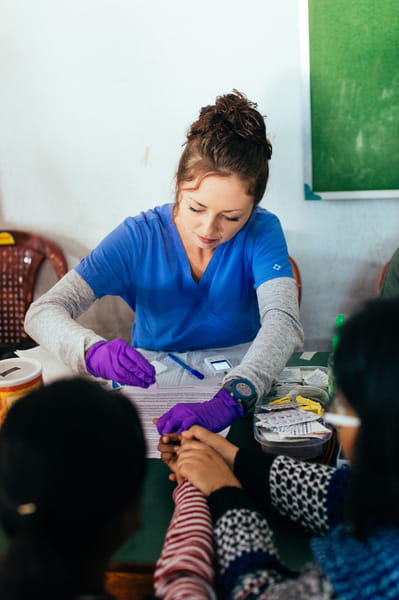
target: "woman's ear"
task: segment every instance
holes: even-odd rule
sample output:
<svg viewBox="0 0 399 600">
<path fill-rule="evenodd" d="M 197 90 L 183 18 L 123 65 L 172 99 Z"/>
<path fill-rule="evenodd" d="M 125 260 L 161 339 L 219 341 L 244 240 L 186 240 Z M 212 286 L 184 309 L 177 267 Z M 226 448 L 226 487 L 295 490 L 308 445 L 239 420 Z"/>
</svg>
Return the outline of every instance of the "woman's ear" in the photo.
<svg viewBox="0 0 399 600">
<path fill-rule="evenodd" d="M 338 433 L 339 440 L 341 444 L 344 454 L 351 464 L 353 464 L 355 457 L 355 449 L 356 439 L 358 434 L 359 426 L 345 426 L 339 428 Z M 341 392 L 340 397 L 340 403 L 344 410 L 346 415 L 353 416 L 357 417 L 358 416 L 355 410 L 351 406 L 345 396 Z"/>
</svg>

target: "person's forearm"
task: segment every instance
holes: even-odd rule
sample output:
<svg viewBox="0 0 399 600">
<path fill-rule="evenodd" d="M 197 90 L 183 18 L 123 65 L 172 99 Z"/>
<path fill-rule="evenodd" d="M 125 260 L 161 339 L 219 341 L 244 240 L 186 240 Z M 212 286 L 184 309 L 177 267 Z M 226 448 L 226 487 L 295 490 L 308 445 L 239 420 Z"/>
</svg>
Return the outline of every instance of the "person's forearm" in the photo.
<svg viewBox="0 0 399 600">
<path fill-rule="evenodd" d="M 73 269 L 45 294 L 31 305 L 25 317 L 25 330 L 34 340 L 77 373 L 83 374 L 87 372 L 85 365 L 85 353 L 91 345 L 104 339 L 91 330 L 80 325 L 74 320 L 85 312 L 96 299 L 94 294 L 90 287 Z"/>
<path fill-rule="evenodd" d="M 281 563 L 274 539 L 274 535 L 265 516 L 256 511 L 244 489 L 225 487 L 214 492 L 207 498 L 211 511 L 214 528 L 217 573 L 221 582 L 223 598 L 253 598 L 254 591 L 265 594 L 270 585 L 282 580 L 283 576 L 289 574 L 287 570 Z"/>
<path fill-rule="evenodd" d="M 186 480 L 174 490 L 175 509 L 166 535 L 162 551 L 157 563 L 154 575 L 154 587 L 157 598 L 165 600 L 174 600 L 191 597 L 200 600 L 217 600 L 213 588 L 214 579 L 213 558 L 212 525 L 206 497 Z"/>
<path fill-rule="evenodd" d="M 285 600 L 289 597 L 298 600 L 307 600 L 311 591 L 314 598 L 332 598 L 334 594 L 329 580 L 317 565 L 308 565 L 299 576 L 284 565 L 279 556 L 272 531 L 266 517 L 255 510 L 245 489 L 225 487 L 214 492 L 208 497 L 214 528 L 217 573 L 222 589 L 222 598 L 233 599 L 250 600 L 254 598 L 272 598 L 276 600 Z M 286 493 L 286 487 L 280 489 L 283 497 Z"/>
<path fill-rule="evenodd" d="M 235 458 L 234 467 L 234 473 L 258 509 L 267 515 L 274 510 L 318 534 L 326 532 L 330 526 L 336 524 L 330 522 L 338 515 L 342 515 L 343 498 L 336 483 L 340 486 L 343 481 L 333 481 L 335 469 L 323 465 L 308 463 L 285 456 L 277 456 L 262 452 L 255 448 L 244 448 L 239 450 Z M 336 515 L 332 515 L 329 504 L 333 507 Z M 330 491 L 332 502 L 327 499 Z"/>
<path fill-rule="evenodd" d="M 302 347 L 303 341 L 303 329 L 299 319 L 299 310 L 295 280 L 290 278 L 278 278 L 264 283 L 258 288 L 257 292 L 261 322 L 261 327 L 259 331 L 240 364 L 228 372 L 225 378 L 224 383 L 232 379 L 241 377 L 246 378 L 253 383 L 257 391 L 258 397 L 268 393 L 273 381 L 285 366 L 292 353 Z"/>
<path fill-rule="evenodd" d="M 271 509 L 271 503 L 269 483 L 269 475 L 272 464 L 277 456 L 263 452 L 257 448 L 250 447 L 248 448 L 240 448 L 235 457 L 233 470 L 235 475 L 251 498 L 258 509 L 266 513 Z"/>
<path fill-rule="evenodd" d="M 279 456 L 273 461 L 270 471 L 269 478 L 270 496 L 273 507 L 282 515 L 299 524 L 316 534 L 325 534 L 342 521 L 345 501 L 351 475 L 349 469 L 338 469 L 324 465 L 296 460 L 286 456 Z"/>
<path fill-rule="evenodd" d="M 277 510 L 281 515 L 286 516 L 316 534 L 324 534 L 342 521 L 345 500 L 347 493 L 350 477 L 350 471 L 345 469 L 337 469 L 324 465 L 296 460 L 287 456 L 275 456 L 253 448 L 245 448 L 238 451 L 234 464 L 234 473 L 259 510 L 268 514 L 271 509 Z"/>
</svg>

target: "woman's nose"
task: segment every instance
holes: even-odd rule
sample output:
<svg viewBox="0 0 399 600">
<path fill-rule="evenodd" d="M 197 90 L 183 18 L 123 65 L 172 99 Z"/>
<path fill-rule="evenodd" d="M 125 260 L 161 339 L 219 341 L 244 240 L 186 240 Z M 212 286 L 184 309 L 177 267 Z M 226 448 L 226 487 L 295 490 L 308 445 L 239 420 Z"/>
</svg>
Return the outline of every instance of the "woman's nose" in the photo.
<svg viewBox="0 0 399 600">
<path fill-rule="evenodd" d="M 211 217 L 209 217 L 203 221 L 203 233 L 204 237 L 211 237 L 218 232 L 219 229 L 218 222 L 217 218 Z"/>
</svg>

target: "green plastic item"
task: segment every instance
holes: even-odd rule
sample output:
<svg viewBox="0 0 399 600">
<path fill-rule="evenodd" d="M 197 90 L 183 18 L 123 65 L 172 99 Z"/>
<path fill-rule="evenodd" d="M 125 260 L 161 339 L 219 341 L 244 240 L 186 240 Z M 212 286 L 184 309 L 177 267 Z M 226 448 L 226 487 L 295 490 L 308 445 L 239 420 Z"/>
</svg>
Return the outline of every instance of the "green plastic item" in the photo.
<svg viewBox="0 0 399 600">
<path fill-rule="evenodd" d="M 345 318 L 343 314 L 340 314 L 335 317 L 335 333 L 332 338 L 332 351 L 334 352 L 337 348 L 339 341 L 339 331 L 343 324 Z"/>
<path fill-rule="evenodd" d="M 328 394 L 331 401 L 332 401 L 335 391 L 334 378 L 333 371 L 334 357 L 334 353 L 338 347 L 340 336 L 340 328 L 342 327 L 345 318 L 343 314 L 340 314 L 335 317 L 335 332 L 332 338 L 331 345 L 332 350 L 329 356 L 328 361 Z"/>
</svg>

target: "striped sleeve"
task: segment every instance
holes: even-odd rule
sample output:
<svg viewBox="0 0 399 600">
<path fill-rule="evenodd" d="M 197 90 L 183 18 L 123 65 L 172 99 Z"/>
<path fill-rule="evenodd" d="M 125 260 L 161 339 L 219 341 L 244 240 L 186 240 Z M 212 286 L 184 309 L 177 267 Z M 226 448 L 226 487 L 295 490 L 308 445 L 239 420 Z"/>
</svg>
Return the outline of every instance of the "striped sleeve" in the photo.
<svg viewBox="0 0 399 600">
<path fill-rule="evenodd" d="M 202 493 L 192 486 L 189 482 L 185 481 L 174 490 L 173 496 L 175 503 L 175 509 L 165 539 L 161 554 L 157 562 L 154 577 L 155 596 L 164 600 L 177 600 L 193 598 L 197 600 L 215 600 L 216 596 L 213 590 L 214 579 L 213 556 L 213 534 L 211 518 L 206 499 Z"/>
</svg>

